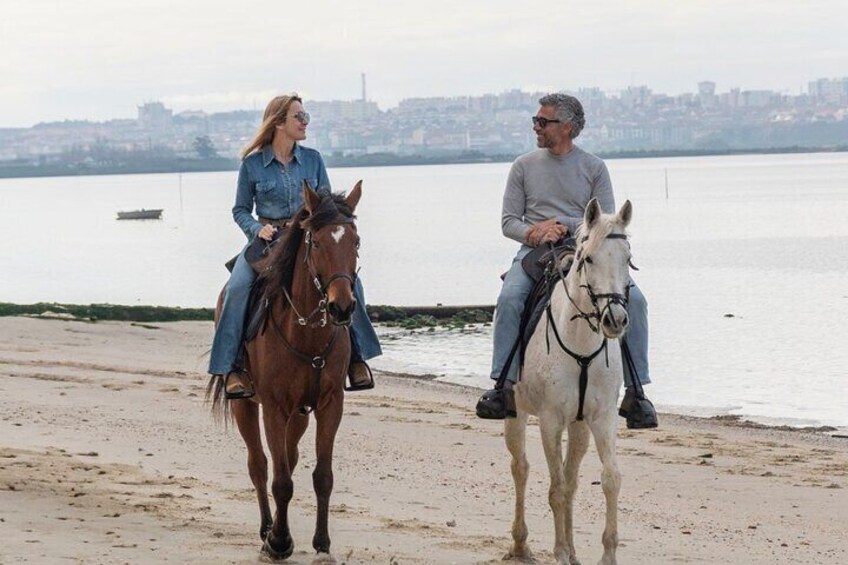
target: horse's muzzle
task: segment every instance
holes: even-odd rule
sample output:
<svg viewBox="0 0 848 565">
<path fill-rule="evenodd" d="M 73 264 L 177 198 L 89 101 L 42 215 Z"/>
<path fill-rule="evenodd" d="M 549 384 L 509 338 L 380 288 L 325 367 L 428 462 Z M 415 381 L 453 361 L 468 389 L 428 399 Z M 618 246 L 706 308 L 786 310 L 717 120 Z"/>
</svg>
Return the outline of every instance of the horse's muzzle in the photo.
<svg viewBox="0 0 848 565">
<path fill-rule="evenodd" d="M 352 299 L 345 308 L 341 306 L 335 301 L 333 301 L 328 304 L 328 313 L 333 324 L 340 326 L 348 326 L 351 324 L 353 313 L 357 303 L 355 299 Z"/>
<path fill-rule="evenodd" d="M 601 317 L 601 326 L 603 334 L 608 338 L 614 339 L 622 336 L 629 324 L 629 317 L 626 310 L 623 306 L 615 304 L 605 309 Z"/>
</svg>

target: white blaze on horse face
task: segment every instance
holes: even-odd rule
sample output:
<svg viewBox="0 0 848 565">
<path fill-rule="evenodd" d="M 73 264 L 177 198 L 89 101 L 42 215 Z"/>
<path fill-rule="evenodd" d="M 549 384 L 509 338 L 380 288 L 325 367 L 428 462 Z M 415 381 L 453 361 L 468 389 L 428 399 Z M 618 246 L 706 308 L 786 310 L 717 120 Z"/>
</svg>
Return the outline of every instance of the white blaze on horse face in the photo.
<svg viewBox="0 0 848 565">
<path fill-rule="evenodd" d="M 331 234 L 336 243 L 338 244 L 341 240 L 345 233 L 345 227 L 340 225 L 334 230 Z"/>
</svg>

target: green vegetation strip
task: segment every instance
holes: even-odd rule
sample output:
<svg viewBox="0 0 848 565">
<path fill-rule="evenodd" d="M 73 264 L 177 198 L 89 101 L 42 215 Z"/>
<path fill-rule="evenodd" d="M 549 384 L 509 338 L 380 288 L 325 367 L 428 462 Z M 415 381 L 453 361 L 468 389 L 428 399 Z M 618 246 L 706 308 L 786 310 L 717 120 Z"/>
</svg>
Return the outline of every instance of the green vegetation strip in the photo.
<svg viewBox="0 0 848 565">
<path fill-rule="evenodd" d="M 201 320 L 205 321 L 213 319 L 214 310 L 210 308 L 190 308 L 147 306 L 134 306 L 103 304 L 77 305 L 50 303 L 40 303 L 25 305 L 21 305 L 6 303 L 0 303 L 0 316 L 20 316 L 25 315 L 49 317 L 54 316 L 61 316 L 92 320 L 111 320 L 141 322 L 163 322 L 187 320 Z"/>
<path fill-rule="evenodd" d="M 5 303 L 0 303 L 0 316 L 36 316 L 73 318 L 93 321 L 108 320 L 139 322 L 209 321 L 213 319 L 214 312 L 213 308 L 190 308 L 151 306 L 135 306 L 104 304 L 78 305 L 51 303 L 40 303 L 24 305 Z M 401 307 L 377 305 L 368 307 L 369 316 L 373 321 L 406 328 L 433 327 L 437 326 L 460 327 L 470 324 L 491 322 L 494 306 L 457 306 Z"/>
</svg>

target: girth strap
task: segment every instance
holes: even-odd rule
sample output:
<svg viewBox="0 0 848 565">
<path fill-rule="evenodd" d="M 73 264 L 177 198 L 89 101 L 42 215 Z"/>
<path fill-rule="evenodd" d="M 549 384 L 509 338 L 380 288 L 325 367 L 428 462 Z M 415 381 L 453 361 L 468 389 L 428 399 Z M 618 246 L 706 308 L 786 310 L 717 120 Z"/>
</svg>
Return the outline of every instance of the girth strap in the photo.
<svg viewBox="0 0 848 565">
<path fill-rule="evenodd" d="M 555 338 L 561 349 L 574 359 L 580 366 L 581 369 L 579 377 L 579 401 L 577 419 L 579 421 L 584 420 L 583 413 L 586 393 L 588 385 L 588 369 L 594 359 L 602 351 L 606 350 L 608 340 L 604 338 L 600 346 L 595 352 L 588 356 L 582 356 L 570 350 L 564 343 L 559 334 L 554 320 L 552 314 L 550 305 L 546 308 L 547 314 L 547 328 L 552 328 Z"/>
</svg>

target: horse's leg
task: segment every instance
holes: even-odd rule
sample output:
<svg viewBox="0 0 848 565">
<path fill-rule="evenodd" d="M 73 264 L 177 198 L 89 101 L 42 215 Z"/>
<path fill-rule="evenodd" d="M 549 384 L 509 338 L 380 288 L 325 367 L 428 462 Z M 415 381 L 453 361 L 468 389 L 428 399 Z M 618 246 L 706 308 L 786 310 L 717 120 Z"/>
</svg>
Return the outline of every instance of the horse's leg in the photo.
<svg viewBox="0 0 848 565">
<path fill-rule="evenodd" d="M 273 560 L 281 560 L 290 556 L 293 552 L 294 546 L 288 524 L 288 506 L 293 495 L 293 486 L 286 445 L 285 431 L 287 427 L 288 417 L 274 409 L 265 409 L 263 413 L 263 417 L 267 441 L 273 464 L 273 478 L 271 488 L 276 507 L 272 526 L 265 540 L 262 551 Z"/>
<path fill-rule="evenodd" d="M 620 488 L 621 479 L 617 464 L 615 448 L 616 434 L 615 406 L 613 405 L 609 412 L 609 416 L 603 417 L 591 424 L 592 431 L 599 457 L 603 467 L 601 479 L 602 488 L 606 499 L 606 522 L 602 539 L 604 554 L 598 565 L 616 565 L 616 551 L 618 544 L 617 517 L 617 505 Z"/>
<path fill-rule="evenodd" d="M 253 402 L 244 400 L 231 401 L 231 410 L 236 421 L 238 429 L 247 447 L 248 453 L 248 466 L 249 474 L 255 489 L 259 505 L 261 521 L 260 526 L 260 537 L 264 541 L 271 526 L 272 520 L 267 490 L 267 459 L 263 449 L 259 424 L 259 405 Z"/>
<path fill-rule="evenodd" d="M 316 431 L 316 466 L 313 472 L 313 484 L 317 500 L 317 510 L 316 527 L 313 539 L 313 548 L 320 554 L 327 554 L 320 557 L 322 562 L 328 563 L 336 561 L 329 555 L 331 542 L 328 531 L 328 517 L 330 496 L 333 488 L 333 476 L 332 461 L 335 438 L 342 417 L 343 407 L 343 394 L 341 389 L 333 392 L 334 397 L 330 399 L 321 409 L 315 412 L 317 424 Z"/>
<path fill-rule="evenodd" d="M 527 414 L 519 410 L 517 418 L 506 418 L 505 423 L 505 439 L 506 445 L 512 457 L 511 469 L 515 487 L 515 504 L 514 519 L 512 528 L 513 546 L 504 559 L 532 560 L 532 553 L 526 543 L 528 532 L 525 520 L 525 497 L 529 466 L 526 456 L 526 434 Z"/>
<path fill-rule="evenodd" d="M 581 565 L 576 555 L 573 532 L 573 505 L 575 493 L 578 485 L 578 473 L 581 462 L 588 448 L 589 440 L 589 428 L 582 422 L 572 422 L 568 428 L 568 438 L 565 462 L 565 500 L 564 527 L 570 565 Z"/>
<path fill-rule="evenodd" d="M 309 417 L 298 413 L 292 415 L 288 422 L 288 426 L 286 430 L 286 447 L 289 466 L 292 476 L 299 459 L 299 452 L 298 445 L 309 424 Z"/>
<path fill-rule="evenodd" d="M 550 476 L 549 503 L 553 513 L 555 530 L 555 542 L 553 551 L 557 564 L 567 564 L 568 560 L 564 530 L 565 496 L 565 480 L 563 467 L 562 444 L 562 438 L 563 428 L 556 414 L 539 414 L 541 436 Z"/>
</svg>

